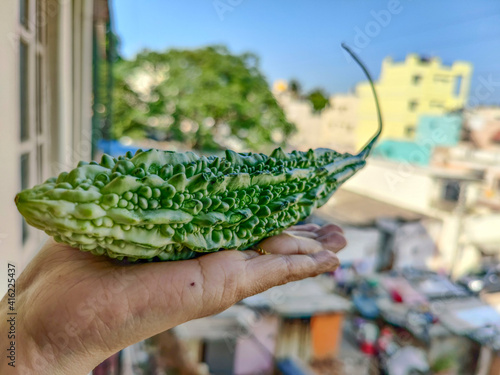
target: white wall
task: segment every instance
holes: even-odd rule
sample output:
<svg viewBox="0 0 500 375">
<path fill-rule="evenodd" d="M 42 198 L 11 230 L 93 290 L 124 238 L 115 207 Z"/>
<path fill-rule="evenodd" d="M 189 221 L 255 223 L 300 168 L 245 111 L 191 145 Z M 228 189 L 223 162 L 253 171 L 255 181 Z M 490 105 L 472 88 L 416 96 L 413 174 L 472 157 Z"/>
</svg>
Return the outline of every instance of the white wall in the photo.
<svg viewBox="0 0 500 375">
<path fill-rule="evenodd" d="M 415 212 L 440 221 L 442 225 L 438 235 L 434 236 L 439 254 L 428 264 L 432 269 L 450 271 L 453 267 L 454 275 L 462 274 L 477 265 L 480 259 L 478 249 L 472 244 L 487 241 L 500 243 L 500 235 L 495 230 L 500 222 L 499 216 L 488 214 L 476 217 L 466 216 L 462 223 L 456 212 L 444 210 L 433 206 L 433 202 L 440 196 L 440 186 L 429 171 L 406 163 L 390 162 L 370 159 L 365 168 L 360 171 L 342 187 L 343 188 L 368 197 Z"/>
<path fill-rule="evenodd" d="M 2 297 L 7 288 L 7 262 L 19 263 L 20 258 L 21 230 L 20 224 L 21 220 L 14 203 L 15 192 L 20 188 L 18 149 L 19 139 L 19 113 L 18 109 L 19 91 L 18 40 L 17 36 L 19 15 L 18 10 L 18 1 L 3 1 L 0 5 L 0 109 L 1 116 L 0 121 L 0 173 L 2 177 L 0 184 L 0 293 Z"/>
<path fill-rule="evenodd" d="M 372 159 L 368 161 L 366 166 L 347 182 L 342 187 L 351 191 L 422 214 L 433 217 L 441 217 L 441 214 L 431 207 L 430 198 L 435 187 L 433 180 L 430 175 L 419 168 L 405 163 L 387 162 Z"/>
<path fill-rule="evenodd" d="M 295 149 L 306 151 L 311 148 L 314 149 L 319 147 L 332 148 L 340 152 L 354 152 L 356 140 L 355 137 L 355 129 L 357 124 L 358 100 L 354 95 L 334 95 L 329 98 L 330 105 L 326 107 L 319 113 L 315 113 L 310 102 L 306 100 L 294 98 L 292 94 L 288 92 L 275 92 L 276 98 L 283 109 L 288 120 L 294 123 L 297 128 L 297 133 L 289 139 L 289 145 L 291 149 Z"/>
</svg>

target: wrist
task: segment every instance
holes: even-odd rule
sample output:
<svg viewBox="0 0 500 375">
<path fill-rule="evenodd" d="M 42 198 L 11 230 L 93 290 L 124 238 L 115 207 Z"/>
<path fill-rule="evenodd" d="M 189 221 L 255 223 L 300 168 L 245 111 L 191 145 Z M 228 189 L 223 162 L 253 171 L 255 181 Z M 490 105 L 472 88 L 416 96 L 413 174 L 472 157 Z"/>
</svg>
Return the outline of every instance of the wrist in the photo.
<svg viewBox="0 0 500 375">
<path fill-rule="evenodd" d="M 82 363 L 71 363 L 71 359 L 67 358 L 59 351 L 57 346 L 50 343 L 39 345 L 24 323 L 24 319 L 23 308 L 13 310 L 9 308 L 8 293 L 0 302 L 0 354 L 0 374 L 46 375 L 51 375 L 80 374 L 84 375 L 89 373 L 93 367 L 91 366 L 86 366 Z M 16 307 L 20 305 L 27 309 L 27 305 L 22 303 L 22 297 L 19 293 L 16 297 Z M 66 364 L 67 368 L 63 365 Z"/>
<path fill-rule="evenodd" d="M 0 302 L 0 349 L 2 354 L 0 358 L 0 374 L 39 374 L 54 373 L 49 360 L 38 360 L 43 357 L 41 351 L 34 342 L 31 337 L 22 326 L 23 317 L 21 313 L 14 308 L 9 308 L 8 293 Z M 16 302 L 18 301 L 16 295 Z"/>
</svg>

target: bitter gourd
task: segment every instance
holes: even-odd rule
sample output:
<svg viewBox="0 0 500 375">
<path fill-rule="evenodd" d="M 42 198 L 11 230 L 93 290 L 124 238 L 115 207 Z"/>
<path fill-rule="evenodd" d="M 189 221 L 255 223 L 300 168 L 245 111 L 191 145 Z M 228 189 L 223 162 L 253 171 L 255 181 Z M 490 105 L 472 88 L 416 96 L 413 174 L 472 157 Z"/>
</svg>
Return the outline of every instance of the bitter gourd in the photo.
<svg viewBox="0 0 500 375">
<path fill-rule="evenodd" d="M 30 189 L 20 192 L 15 199 L 18 209 L 29 224 L 46 232 L 58 241 L 97 255 L 106 255 L 113 258 L 174 260 L 193 258 L 196 254 L 232 248 L 245 249 L 267 237 L 277 234 L 311 214 L 312 210 L 325 204 L 339 186 L 365 165 L 365 160 L 380 134 L 382 125 L 377 97 L 370 74 L 354 54 L 344 46 L 363 69 L 369 80 L 374 94 L 379 116 L 379 130 L 358 155 L 342 154 L 330 149 L 320 149 L 287 153 L 278 147 L 269 156 L 258 153 L 238 153 L 228 150 L 224 157 L 212 156 L 199 156 L 192 152 L 181 153 L 151 149 L 115 158 L 105 154 L 100 162 L 80 162 L 77 167 Z"/>
</svg>

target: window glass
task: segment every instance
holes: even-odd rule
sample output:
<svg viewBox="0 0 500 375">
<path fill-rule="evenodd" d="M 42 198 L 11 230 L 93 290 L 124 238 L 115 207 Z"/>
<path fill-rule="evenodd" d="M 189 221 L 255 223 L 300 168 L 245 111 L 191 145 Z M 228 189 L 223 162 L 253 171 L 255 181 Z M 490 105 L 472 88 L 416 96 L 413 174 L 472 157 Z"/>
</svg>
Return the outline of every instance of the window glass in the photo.
<svg viewBox="0 0 500 375">
<path fill-rule="evenodd" d="M 459 181 L 449 181 L 444 184 L 443 198 L 444 200 L 450 202 L 458 202 L 460 194 L 460 185 Z"/>
<path fill-rule="evenodd" d="M 20 164 L 21 174 L 21 191 L 29 187 L 29 154 L 27 153 L 22 155 L 21 156 Z M 28 239 L 29 235 L 29 228 L 26 222 L 23 217 L 22 222 L 22 243 L 25 244 Z"/>
<path fill-rule="evenodd" d="M 28 107 L 28 48 L 27 44 L 22 41 L 20 43 L 20 53 L 19 57 L 20 69 L 20 137 L 22 141 L 27 140 L 29 137 Z"/>
<path fill-rule="evenodd" d="M 36 122 L 37 134 L 42 134 L 42 94 L 43 96 L 42 87 L 42 57 L 39 55 L 37 55 L 36 64 L 36 73 L 37 77 L 36 78 Z"/>
<path fill-rule="evenodd" d="M 455 96 L 459 96 L 461 91 L 462 81 L 462 76 L 457 76 L 456 78 L 455 76 L 455 81 L 454 94 Z"/>
<path fill-rule="evenodd" d="M 38 183 L 42 183 L 43 181 L 43 144 L 39 144 L 37 148 L 37 167 L 38 179 Z"/>
<path fill-rule="evenodd" d="M 26 27 L 27 27 L 28 23 L 28 17 L 29 5 L 29 1 L 27 0 L 20 0 L 20 23 Z"/>
<path fill-rule="evenodd" d="M 408 137 L 413 137 L 415 133 L 415 126 L 411 125 L 410 125 L 405 128 L 405 135 Z"/>
<path fill-rule="evenodd" d="M 42 7 L 43 2 L 42 0 L 38 0 L 37 2 L 36 0 L 36 26 L 37 40 L 42 43 L 44 40 L 45 19 Z"/>
</svg>

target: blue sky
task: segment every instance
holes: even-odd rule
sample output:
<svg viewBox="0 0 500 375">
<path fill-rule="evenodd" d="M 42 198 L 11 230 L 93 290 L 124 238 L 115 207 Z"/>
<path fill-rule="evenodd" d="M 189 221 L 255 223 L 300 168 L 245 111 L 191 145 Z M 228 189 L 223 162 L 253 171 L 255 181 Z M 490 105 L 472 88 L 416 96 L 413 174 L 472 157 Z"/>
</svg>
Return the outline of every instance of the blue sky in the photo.
<svg viewBox="0 0 500 375">
<path fill-rule="evenodd" d="M 112 4 L 114 16 L 114 27 L 121 40 L 120 53 L 128 59 L 142 49 L 194 48 L 212 44 L 225 44 L 235 53 L 250 51 L 260 56 L 261 68 L 270 83 L 277 79 L 298 79 L 306 90 L 321 86 L 330 93 L 349 91 L 359 81 L 365 79 L 359 69 L 347 59 L 339 44 L 344 41 L 355 48 L 374 75 L 378 76 L 382 59 L 388 55 L 399 61 L 412 52 L 427 56 L 439 56 L 446 65 L 456 60 L 470 61 L 475 66 L 470 94 L 481 103 L 500 103 L 500 1 L 496 0 L 388 0 L 319 0 L 309 1 L 287 0 L 142 0 L 114 0 Z"/>
</svg>

